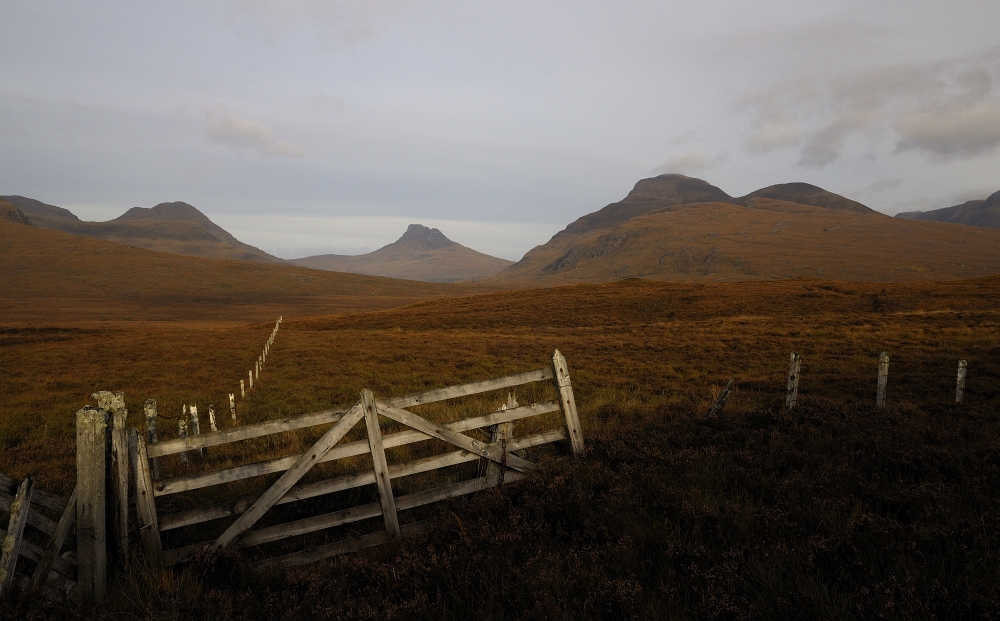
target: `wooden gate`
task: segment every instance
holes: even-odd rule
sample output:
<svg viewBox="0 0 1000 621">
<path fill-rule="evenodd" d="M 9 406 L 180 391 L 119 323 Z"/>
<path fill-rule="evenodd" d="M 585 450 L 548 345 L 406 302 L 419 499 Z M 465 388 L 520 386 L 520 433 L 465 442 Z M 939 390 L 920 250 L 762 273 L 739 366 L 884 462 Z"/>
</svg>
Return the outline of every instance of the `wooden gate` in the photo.
<svg viewBox="0 0 1000 621">
<path fill-rule="evenodd" d="M 169 566 L 187 560 L 197 546 L 207 544 L 217 548 L 248 548 L 382 516 L 385 530 L 352 539 L 268 557 L 261 562 L 300 565 L 406 536 L 426 526 L 420 522 L 401 525 L 397 513 L 519 479 L 538 466 L 524 457 L 523 450 L 568 439 L 573 455 L 579 455 L 584 445 L 566 360 L 556 349 L 550 365 L 530 372 L 382 400 L 366 390 L 351 408 L 324 411 L 204 434 L 151 443 L 134 428 L 128 442 L 134 453 L 136 495 L 141 537 L 146 554 Z M 153 473 L 163 467 L 155 462 L 169 456 L 204 451 L 221 445 L 326 425 L 331 425 L 306 452 L 187 476 L 154 480 Z M 554 381 L 559 400 L 521 406 L 515 402 L 488 414 L 438 425 L 406 408 L 544 381 Z M 254 528 L 271 508 L 374 484 L 378 490 L 378 501 L 262 527 Z M 157 511 L 157 501 L 178 493 L 224 485 L 279 472 L 283 473 L 263 494 L 241 497 L 233 501 L 210 503 L 161 515 Z M 474 461 L 487 463 L 482 476 L 394 497 L 392 480 Z M 372 469 L 301 484 L 300 480 L 318 464 L 344 460 L 370 454 Z M 433 439 L 443 441 L 453 450 L 389 465 L 384 450 Z M 202 525 L 196 532 L 220 528 L 223 519 L 232 520 L 221 533 L 198 543 L 164 548 L 163 538 L 173 530 Z M 560 427 L 515 437 L 513 423 L 561 410 Z M 340 443 L 360 421 L 365 420 L 366 439 Z M 379 418 L 391 420 L 404 430 L 382 435 Z M 489 428 L 489 441 L 477 440 L 463 432 Z"/>
<path fill-rule="evenodd" d="M 20 483 L 0 472 L 0 512 L 7 514 L 6 530 L 0 524 L 0 551 L 0 591 L 12 588 L 25 591 L 30 587 L 40 589 L 42 595 L 51 601 L 62 602 L 71 599 L 76 585 L 77 571 L 75 553 L 62 550 L 73 528 L 76 515 L 76 492 L 67 500 L 36 488 L 30 475 Z M 18 566 L 24 569 L 31 567 L 30 573 L 17 573 Z M 59 516 L 58 522 L 46 515 Z"/>
</svg>

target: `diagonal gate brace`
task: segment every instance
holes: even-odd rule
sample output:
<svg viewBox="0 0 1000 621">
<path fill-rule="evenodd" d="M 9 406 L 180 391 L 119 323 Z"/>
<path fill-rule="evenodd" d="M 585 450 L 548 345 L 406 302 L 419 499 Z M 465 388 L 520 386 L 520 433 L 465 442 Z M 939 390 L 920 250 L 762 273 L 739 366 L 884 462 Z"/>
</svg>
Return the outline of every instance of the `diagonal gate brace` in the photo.
<svg viewBox="0 0 1000 621">
<path fill-rule="evenodd" d="M 429 421 L 406 410 L 394 407 L 386 403 L 377 401 L 378 413 L 397 422 L 422 432 L 430 436 L 444 441 L 497 463 L 503 464 L 502 449 L 498 446 L 484 443 Z M 512 454 L 508 453 L 506 457 L 506 466 L 521 472 L 525 472 L 537 469 L 537 465 L 529 461 Z"/>
<path fill-rule="evenodd" d="M 226 548 L 251 527 L 273 506 L 317 463 L 365 416 L 365 410 L 359 402 L 334 425 L 307 451 L 244 513 L 214 542 L 213 548 Z"/>
</svg>

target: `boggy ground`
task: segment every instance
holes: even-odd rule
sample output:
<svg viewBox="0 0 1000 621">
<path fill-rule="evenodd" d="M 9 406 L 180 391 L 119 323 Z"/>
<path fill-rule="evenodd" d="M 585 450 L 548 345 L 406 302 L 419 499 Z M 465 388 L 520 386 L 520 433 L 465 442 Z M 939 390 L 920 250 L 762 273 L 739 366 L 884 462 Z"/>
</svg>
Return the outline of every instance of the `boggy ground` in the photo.
<svg viewBox="0 0 1000 621">
<path fill-rule="evenodd" d="M 394 310 L 284 321 L 258 388 L 240 407 L 241 422 L 353 403 L 363 386 L 385 396 L 538 368 L 557 347 L 567 355 L 590 449 L 583 461 L 553 464 L 545 475 L 442 507 L 431 535 L 285 574 L 256 575 L 229 556 L 205 560 L 174 576 L 141 571 L 118 587 L 106 613 L 153 618 L 576 618 L 947 617 L 998 617 L 996 593 L 1000 373 L 1000 278 L 948 283 L 872 284 L 793 281 L 707 285 L 635 281 L 438 300 Z M 154 397 L 169 415 L 183 403 L 224 403 L 271 330 L 271 324 L 112 323 L 67 327 L 39 325 L 4 328 L 0 377 L 0 470 L 18 478 L 34 470 L 42 488 L 67 495 L 73 484 L 73 414 L 96 389 L 125 390 L 134 425 L 144 399 Z M 792 350 L 803 355 L 800 410 L 782 413 L 787 357 Z M 873 409 L 877 355 L 882 349 L 891 353 L 889 409 Z M 738 387 L 721 420 L 701 419 L 715 393 L 731 377 Z M 957 359 L 970 360 L 965 406 L 952 406 Z M 26 615 L 30 611 L 7 606 L 0 615 Z"/>
</svg>

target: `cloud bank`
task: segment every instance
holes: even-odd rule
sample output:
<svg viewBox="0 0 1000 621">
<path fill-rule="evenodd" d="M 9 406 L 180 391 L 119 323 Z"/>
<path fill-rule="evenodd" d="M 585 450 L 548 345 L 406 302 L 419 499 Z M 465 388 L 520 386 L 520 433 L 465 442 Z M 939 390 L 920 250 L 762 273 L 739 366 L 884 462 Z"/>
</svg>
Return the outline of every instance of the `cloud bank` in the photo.
<svg viewBox="0 0 1000 621">
<path fill-rule="evenodd" d="M 304 156 L 304 150 L 295 144 L 278 140 L 273 130 L 261 123 L 238 115 L 230 111 L 224 106 L 203 107 L 203 111 L 209 122 L 205 129 L 205 135 L 211 143 L 224 146 L 234 150 L 256 150 L 260 155 L 299 158 Z"/>
</svg>

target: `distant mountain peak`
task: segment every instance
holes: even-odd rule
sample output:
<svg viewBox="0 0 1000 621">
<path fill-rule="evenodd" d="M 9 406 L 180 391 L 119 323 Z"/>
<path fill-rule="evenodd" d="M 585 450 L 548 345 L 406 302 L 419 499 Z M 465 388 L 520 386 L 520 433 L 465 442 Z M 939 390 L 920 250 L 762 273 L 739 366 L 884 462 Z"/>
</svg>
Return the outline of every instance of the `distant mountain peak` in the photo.
<svg viewBox="0 0 1000 621">
<path fill-rule="evenodd" d="M 120 216 L 115 220 L 132 220 L 145 219 L 168 220 L 180 220 L 195 221 L 203 223 L 210 222 L 209 218 L 203 213 L 192 205 L 179 201 L 156 204 L 153 208 L 133 207 Z"/>
<path fill-rule="evenodd" d="M 437 228 L 429 228 L 420 224 L 410 224 L 405 233 L 392 245 L 399 245 L 421 250 L 431 250 L 443 248 L 457 244 L 448 238 Z"/>
</svg>

